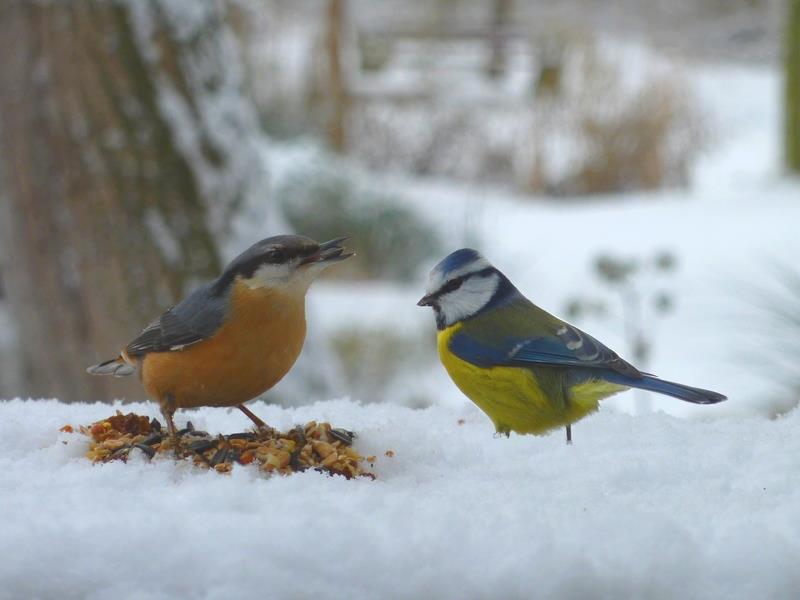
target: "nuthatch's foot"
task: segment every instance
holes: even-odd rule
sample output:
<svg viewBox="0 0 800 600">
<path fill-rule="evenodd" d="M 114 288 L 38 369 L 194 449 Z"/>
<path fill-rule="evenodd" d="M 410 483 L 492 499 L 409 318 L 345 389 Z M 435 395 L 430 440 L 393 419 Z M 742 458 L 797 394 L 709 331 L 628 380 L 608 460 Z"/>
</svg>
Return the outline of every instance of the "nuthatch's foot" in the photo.
<svg viewBox="0 0 800 600">
<path fill-rule="evenodd" d="M 176 459 L 181 459 L 183 454 L 184 449 L 182 441 L 182 436 L 194 430 L 194 428 L 191 422 L 187 422 L 187 427 L 177 431 L 172 414 L 164 412 L 163 414 L 167 423 L 168 433 L 168 438 L 172 446 L 174 454 Z"/>
<path fill-rule="evenodd" d="M 178 460 L 182 459 L 183 455 L 183 445 L 181 441 L 181 437 L 177 433 L 169 436 L 170 444 L 171 444 L 175 459 Z"/>
</svg>

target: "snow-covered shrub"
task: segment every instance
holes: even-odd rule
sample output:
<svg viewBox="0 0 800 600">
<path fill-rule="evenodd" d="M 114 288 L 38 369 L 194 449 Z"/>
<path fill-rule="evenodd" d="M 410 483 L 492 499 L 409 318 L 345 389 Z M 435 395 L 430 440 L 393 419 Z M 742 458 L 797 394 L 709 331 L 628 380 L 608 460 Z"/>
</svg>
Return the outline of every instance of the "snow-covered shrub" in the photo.
<svg viewBox="0 0 800 600">
<path fill-rule="evenodd" d="M 416 275 L 421 265 L 428 264 L 442 252 L 437 231 L 408 206 L 404 206 L 402 198 L 391 191 L 379 188 L 375 182 L 369 182 L 360 171 L 340 161 L 321 159 L 302 166 L 287 174 L 275 190 L 275 198 L 293 230 L 318 240 L 325 240 L 346 235 L 351 236 L 350 247 L 355 249 L 357 255 L 335 271 L 338 276 L 408 280 Z"/>
<path fill-rule="evenodd" d="M 677 259 L 673 253 L 665 250 L 648 257 L 619 257 L 604 253 L 595 257 L 593 267 L 595 277 L 616 296 L 610 302 L 606 295 L 580 294 L 569 299 L 566 306 L 566 314 L 571 319 L 578 319 L 586 315 L 617 319 L 625 329 L 631 359 L 640 369 L 647 370 L 654 343 L 652 328 L 656 320 L 672 312 L 675 305 L 675 298 L 671 289 L 671 277 L 677 268 Z M 619 305 L 616 309 L 610 308 L 610 304 Z"/>
<path fill-rule="evenodd" d="M 514 180 L 515 166 L 515 148 L 511 112 L 487 110 L 483 107 L 469 104 L 439 104 L 431 100 L 399 101 L 389 98 L 365 100 L 353 110 L 350 119 L 350 153 L 369 168 L 399 171 L 421 176 L 444 176 L 456 179 L 506 184 Z"/>
<path fill-rule="evenodd" d="M 351 397 L 365 403 L 393 402 L 416 408 L 422 408 L 430 405 L 431 401 L 420 386 L 409 385 L 409 378 L 414 378 L 416 373 L 427 368 L 436 360 L 433 332 L 430 328 L 420 331 L 409 331 L 405 328 L 371 328 L 353 326 L 339 329 L 331 337 L 331 343 L 338 360 L 340 374 Z"/>
<path fill-rule="evenodd" d="M 505 43 L 505 68 L 488 78 L 486 74 L 487 39 L 478 37 L 365 35 L 358 36 L 358 27 L 349 27 L 343 35 L 341 57 L 347 109 L 342 121 L 346 154 L 371 168 L 511 186 L 523 192 L 561 196 L 687 186 L 689 170 L 703 140 L 702 121 L 687 85 L 680 76 L 681 65 L 642 45 L 594 37 L 574 28 L 545 27 Z M 248 2 L 260 18 L 247 20 L 252 30 L 245 40 L 249 69 L 265 126 L 274 136 L 289 137 L 308 134 L 326 139 L 325 103 L 333 92 L 315 68 L 315 61 L 325 61 L 324 14 L 276 2 Z"/>
<path fill-rule="evenodd" d="M 629 65 L 587 41 L 575 51 L 579 54 L 579 83 L 572 83 L 573 90 L 559 110 L 561 123 L 574 140 L 573 155 L 566 176 L 551 181 L 554 193 L 576 195 L 671 187 L 685 187 L 689 182 L 689 168 L 702 147 L 704 136 L 701 118 L 686 84 L 674 69 L 656 65 L 650 72 L 644 65 Z M 542 139 L 538 143 L 549 144 L 552 140 Z"/>
<path fill-rule="evenodd" d="M 758 327 L 748 347 L 748 353 L 744 356 L 747 366 L 760 369 L 772 387 L 777 388 L 763 405 L 762 410 L 772 418 L 777 418 L 800 406 L 800 269 L 782 263 L 772 266 L 772 280 L 769 285 L 762 284 L 758 287 L 747 286 L 746 300 L 760 309 L 760 319 L 754 322 Z"/>
<path fill-rule="evenodd" d="M 354 100 L 349 119 L 349 152 L 370 167 L 405 171 L 418 175 L 442 175 L 453 178 L 513 185 L 523 191 L 561 196 L 687 186 L 692 162 L 702 148 L 704 133 L 701 116 L 678 67 L 645 50 L 597 42 L 591 37 L 561 34 L 552 45 L 546 40 L 534 40 L 531 52 L 537 57 L 531 73 L 515 72 L 504 82 L 481 80 L 469 71 L 459 79 L 427 82 L 417 94 L 373 93 Z M 527 77 L 528 85 L 518 84 Z"/>
</svg>

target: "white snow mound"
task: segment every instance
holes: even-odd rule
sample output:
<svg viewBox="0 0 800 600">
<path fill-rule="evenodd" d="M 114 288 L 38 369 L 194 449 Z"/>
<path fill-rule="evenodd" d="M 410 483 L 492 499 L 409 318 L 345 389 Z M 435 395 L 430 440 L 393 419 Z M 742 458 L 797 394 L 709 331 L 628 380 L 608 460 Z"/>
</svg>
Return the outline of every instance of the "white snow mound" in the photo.
<svg viewBox="0 0 800 600">
<path fill-rule="evenodd" d="M 267 479 L 251 467 L 237 467 L 229 477 L 166 460 L 94 465 L 85 460 L 86 438 L 57 431 L 63 424 L 86 424 L 111 414 L 114 408 L 158 416 L 155 404 L 95 405 L 16 400 L 0 403 L 1 598 L 42 597 L 75 598 L 226 598 L 230 597 L 321 598 L 788 598 L 800 590 L 800 412 L 772 421 L 758 417 L 685 420 L 658 413 L 636 417 L 600 411 L 574 427 L 575 445 L 567 447 L 562 431 L 546 437 L 493 438 L 490 422 L 473 406 L 416 410 L 390 405 L 366 406 L 342 399 L 289 410 L 257 402 L 253 410 L 278 428 L 314 419 L 357 430 L 359 451 L 378 455 L 377 480 L 347 480 L 314 472 Z M 242 431 L 248 424 L 238 411 L 203 409 L 180 413 L 179 424 L 187 419 L 210 432 Z"/>
</svg>

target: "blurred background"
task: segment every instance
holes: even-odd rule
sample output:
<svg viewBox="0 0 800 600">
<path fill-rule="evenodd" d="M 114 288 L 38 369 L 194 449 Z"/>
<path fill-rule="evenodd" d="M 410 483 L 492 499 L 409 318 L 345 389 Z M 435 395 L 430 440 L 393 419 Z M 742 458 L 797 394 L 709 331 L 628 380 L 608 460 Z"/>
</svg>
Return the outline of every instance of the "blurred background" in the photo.
<svg viewBox="0 0 800 600">
<path fill-rule="evenodd" d="M 462 245 L 478 248 L 536 303 L 589 331 L 646 371 L 729 394 L 732 401 L 709 410 L 629 391 L 606 405 L 629 412 L 663 409 L 676 414 L 782 414 L 800 401 L 800 181 L 800 0 L 306 0 L 67 0 L 56 2 L 5 0 L 0 7 L 0 386 L 0 397 L 56 397 L 68 402 L 143 398 L 138 381 L 88 377 L 85 366 L 113 355 L 153 318 L 259 238 L 289 230 L 323 240 L 349 233 L 359 255 L 315 285 L 309 296 L 309 340 L 296 369 L 265 398 L 292 406 L 344 395 L 363 403 L 394 402 L 416 407 L 466 403 L 436 360 L 433 314 L 415 306 L 429 269 L 446 254 Z"/>
</svg>

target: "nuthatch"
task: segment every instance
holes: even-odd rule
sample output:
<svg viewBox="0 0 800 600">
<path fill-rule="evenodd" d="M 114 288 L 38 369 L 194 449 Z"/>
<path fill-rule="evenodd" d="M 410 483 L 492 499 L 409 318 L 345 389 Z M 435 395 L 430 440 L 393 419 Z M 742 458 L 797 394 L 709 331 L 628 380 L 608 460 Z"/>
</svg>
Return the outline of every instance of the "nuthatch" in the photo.
<svg viewBox="0 0 800 600">
<path fill-rule="evenodd" d="M 571 440 L 571 424 L 597 409 L 600 400 L 629 388 L 639 388 L 671 396 L 695 404 L 713 404 L 727 399 L 719 393 L 667 381 L 640 371 L 594 338 L 536 306 L 518 291 L 507 277 L 473 249 L 461 249 L 447 256 L 431 271 L 426 295 L 417 303 L 421 306 L 432 306 L 435 312 L 438 334 L 438 348 L 441 361 L 458 388 L 490 417 L 498 433 L 541 434 L 560 426 L 566 426 L 568 444 Z"/>
<path fill-rule="evenodd" d="M 281 235 L 259 241 L 232 261 L 218 278 L 196 290 L 151 323 L 115 358 L 90 367 L 89 374 L 127 376 L 139 369 L 141 380 L 148 395 L 158 402 L 171 434 L 176 434 L 173 416 L 176 409 L 204 406 L 237 406 L 261 429 L 265 424 L 243 404 L 274 386 L 290 369 L 300 354 L 306 334 L 305 295 L 312 281 L 329 265 L 353 256 L 339 244 L 347 238 L 340 238 L 321 244 L 303 236 Z"/>
</svg>

